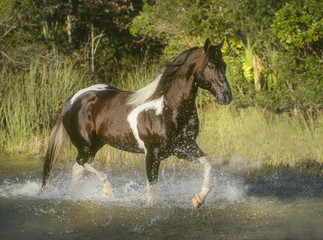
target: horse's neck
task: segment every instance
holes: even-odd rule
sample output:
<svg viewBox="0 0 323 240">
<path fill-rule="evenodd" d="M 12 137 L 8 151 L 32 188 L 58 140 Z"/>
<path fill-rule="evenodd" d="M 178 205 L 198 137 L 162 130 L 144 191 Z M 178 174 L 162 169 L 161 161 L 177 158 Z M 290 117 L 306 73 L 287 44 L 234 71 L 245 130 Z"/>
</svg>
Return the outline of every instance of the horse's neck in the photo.
<svg viewBox="0 0 323 240">
<path fill-rule="evenodd" d="M 165 94 L 164 99 L 165 103 L 170 106 L 174 108 L 182 107 L 184 103 L 184 105 L 191 104 L 195 107 L 195 100 L 197 93 L 197 87 L 194 82 L 194 78 L 193 76 L 189 79 L 181 78 L 175 79 L 177 80 L 172 81 L 171 85 L 167 93 Z"/>
</svg>

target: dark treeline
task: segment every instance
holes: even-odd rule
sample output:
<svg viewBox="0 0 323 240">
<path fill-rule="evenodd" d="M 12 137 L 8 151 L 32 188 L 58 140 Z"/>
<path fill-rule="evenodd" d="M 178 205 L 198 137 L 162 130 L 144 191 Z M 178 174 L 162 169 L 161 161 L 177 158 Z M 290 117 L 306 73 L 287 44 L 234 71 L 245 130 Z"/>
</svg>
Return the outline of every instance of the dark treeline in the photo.
<svg viewBox="0 0 323 240">
<path fill-rule="evenodd" d="M 202 0 L 198 1 L 182 0 L 117 0 L 113 1 L 95 0 L 71 0 L 67 1 L 51 0 L 2 0 L 0 4 L 0 61 L 1 71 L 12 72 L 27 71 L 33 61 L 51 62 L 73 60 L 96 81 L 109 82 L 129 73 L 138 67 L 151 67 L 171 59 L 185 49 L 202 44 L 208 36 L 217 43 L 225 37 L 224 57 L 228 65 L 227 73 L 237 105 L 241 107 L 255 105 L 278 112 L 285 111 L 297 111 L 307 118 L 323 108 L 322 57 L 323 36 L 322 1 L 318 0 L 281 1 L 271 0 Z M 4 89 L 13 78 L 0 81 L 0 87 Z M 2 89 L 1 97 L 5 95 Z"/>
<path fill-rule="evenodd" d="M 0 2 L 0 47 L 1 55 L 0 57 L 1 65 L 10 65 L 18 69 L 28 67 L 30 63 L 36 56 L 47 61 L 63 56 L 66 57 L 75 58 L 80 64 L 91 72 L 103 76 L 109 76 L 111 72 L 121 71 L 124 64 L 123 60 L 123 56 L 129 56 L 129 58 L 139 57 L 142 51 L 137 43 L 135 38 L 130 34 L 129 30 L 132 19 L 137 15 L 142 8 L 143 2 L 138 0 L 136 1 L 121 0 L 117 1 L 77 0 L 62 1 L 58 0 L 5 0 Z"/>
</svg>

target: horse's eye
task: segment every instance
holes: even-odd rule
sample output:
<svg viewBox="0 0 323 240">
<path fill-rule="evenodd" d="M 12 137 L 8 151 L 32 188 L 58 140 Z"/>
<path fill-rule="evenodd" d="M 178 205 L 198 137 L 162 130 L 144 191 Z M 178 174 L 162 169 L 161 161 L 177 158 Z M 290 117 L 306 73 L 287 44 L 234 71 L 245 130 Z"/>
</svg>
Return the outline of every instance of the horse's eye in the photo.
<svg viewBox="0 0 323 240">
<path fill-rule="evenodd" d="M 208 63 L 208 67 L 211 69 L 215 68 L 214 67 L 212 64 Z"/>
</svg>

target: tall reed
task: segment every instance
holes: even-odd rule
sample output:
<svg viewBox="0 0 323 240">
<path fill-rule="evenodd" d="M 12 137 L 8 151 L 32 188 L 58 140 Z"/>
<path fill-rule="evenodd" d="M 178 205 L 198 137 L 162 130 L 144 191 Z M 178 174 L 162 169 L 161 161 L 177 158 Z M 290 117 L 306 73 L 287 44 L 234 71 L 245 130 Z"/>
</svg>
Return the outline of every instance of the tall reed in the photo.
<svg viewBox="0 0 323 240">
<path fill-rule="evenodd" d="M 3 147 L 1 151 L 12 152 L 38 152 L 43 148 L 43 137 L 47 136 L 49 130 L 53 125 L 65 100 L 75 91 L 87 85 L 89 80 L 85 77 L 85 73 L 79 70 L 75 70 L 75 65 L 71 61 L 50 62 L 42 63 L 38 61 L 33 61 L 28 70 L 21 72 L 11 72 L 3 70 L 0 78 L 1 84 L 4 88 L 2 91 L 0 113 L 1 111 L 0 122 L 0 128 L 1 136 L 0 143 Z"/>
<path fill-rule="evenodd" d="M 277 166 L 283 164 L 294 166 L 303 161 L 316 161 L 323 164 L 323 115 L 319 116 L 312 131 L 308 129 L 305 125 L 293 117 L 287 114 L 277 114 L 254 107 L 246 109 L 237 109 L 232 106 L 231 107 L 209 104 L 206 109 L 198 111 L 201 119 L 201 133 L 198 139 L 201 148 L 210 153 L 215 162 L 222 164 L 238 165 L 248 167 L 253 167 L 265 164 Z"/>
</svg>

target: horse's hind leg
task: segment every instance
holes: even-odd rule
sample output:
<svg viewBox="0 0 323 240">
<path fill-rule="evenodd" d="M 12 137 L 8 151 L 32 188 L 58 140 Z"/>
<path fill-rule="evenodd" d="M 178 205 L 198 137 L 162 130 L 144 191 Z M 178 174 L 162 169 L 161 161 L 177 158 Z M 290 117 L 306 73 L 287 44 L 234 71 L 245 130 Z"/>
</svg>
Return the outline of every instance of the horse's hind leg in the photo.
<svg viewBox="0 0 323 240">
<path fill-rule="evenodd" d="M 112 191 L 113 187 L 110 181 L 109 180 L 107 175 L 100 171 L 94 168 L 91 164 L 94 160 L 94 154 L 95 156 L 96 151 L 93 151 L 94 153 L 90 155 L 89 153 L 85 153 L 81 151 L 79 151 L 79 154 L 76 160 L 78 165 L 83 167 L 86 170 L 95 174 L 103 184 L 103 192 L 107 194 L 108 195 L 112 195 Z"/>
<path fill-rule="evenodd" d="M 75 191 L 77 188 L 78 184 L 82 177 L 84 173 L 85 169 L 84 167 L 76 162 L 73 166 L 72 171 L 72 176 L 71 187 L 71 191 Z"/>
<path fill-rule="evenodd" d="M 84 169 L 95 174 L 100 180 L 103 184 L 103 191 L 107 194 L 112 194 L 112 185 L 109 180 L 106 174 L 99 171 L 89 164 L 93 162 L 95 154 L 105 145 L 96 134 L 94 129 L 88 129 L 88 126 L 92 126 L 93 122 L 87 120 L 92 119 L 91 115 L 86 116 L 82 116 L 82 121 L 68 113 L 67 112 L 63 118 L 65 128 L 73 144 L 78 150 L 78 155 L 76 159 L 77 164 L 75 164 L 73 168 L 74 178 L 74 182 L 78 181 L 82 174 Z M 84 114 L 85 109 L 81 110 Z"/>
<path fill-rule="evenodd" d="M 112 195 L 113 193 L 113 186 L 109 180 L 107 175 L 100 171 L 96 169 L 88 163 L 85 163 L 84 166 L 85 169 L 95 174 L 103 184 L 103 192 L 108 195 Z"/>
</svg>

